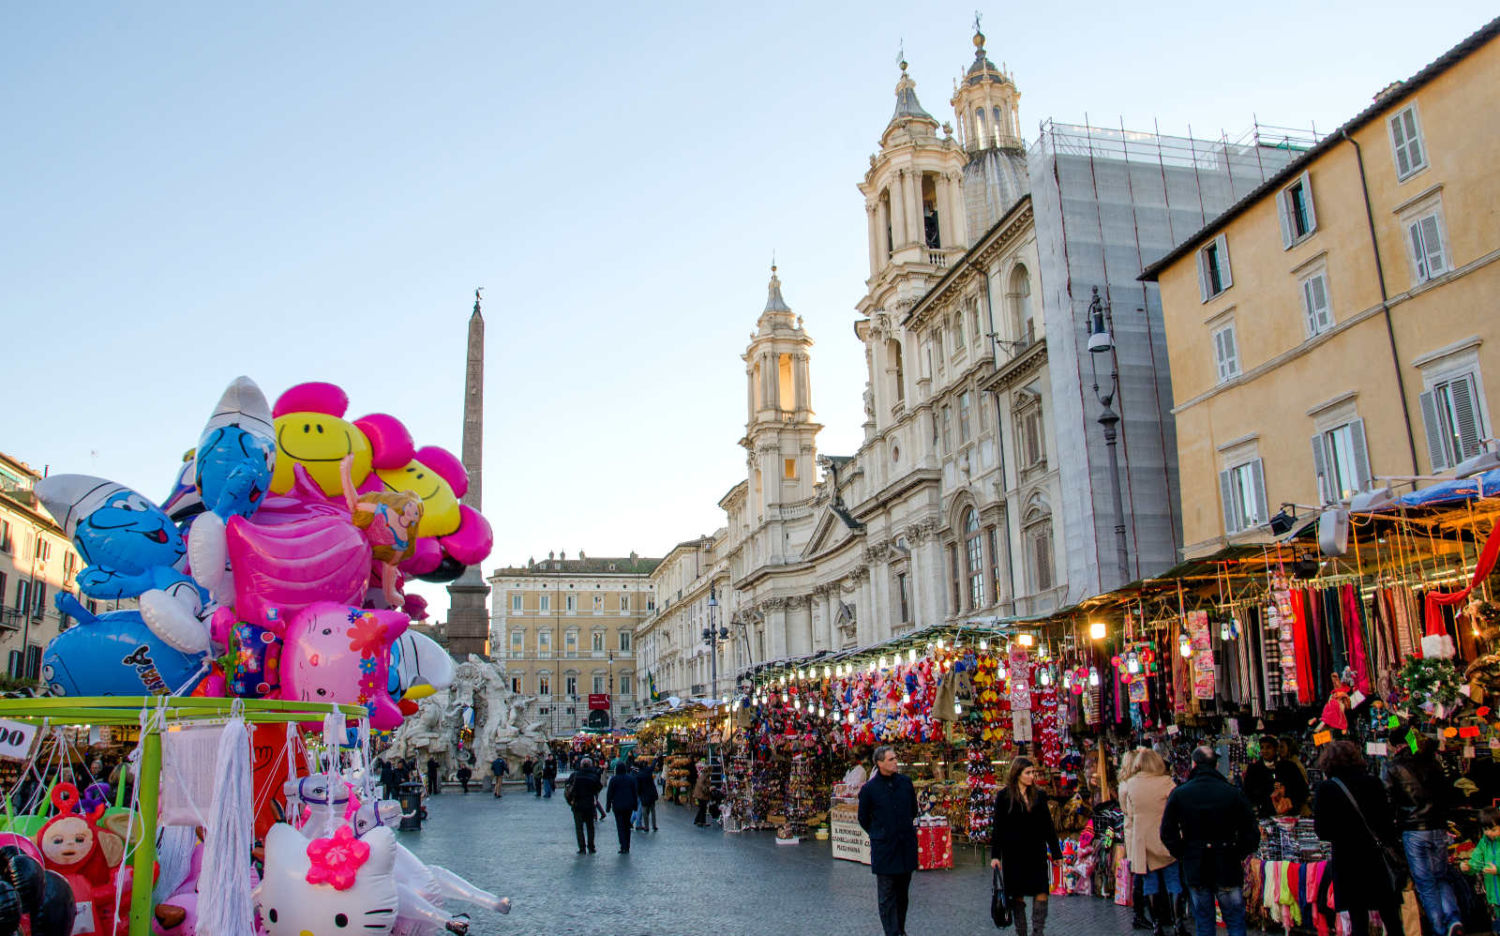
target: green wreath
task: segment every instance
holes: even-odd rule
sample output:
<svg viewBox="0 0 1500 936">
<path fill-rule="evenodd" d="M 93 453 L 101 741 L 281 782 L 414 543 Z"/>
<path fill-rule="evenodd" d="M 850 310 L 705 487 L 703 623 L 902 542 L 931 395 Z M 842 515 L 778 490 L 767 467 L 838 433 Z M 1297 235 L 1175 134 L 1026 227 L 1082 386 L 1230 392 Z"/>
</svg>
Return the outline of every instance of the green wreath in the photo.
<svg viewBox="0 0 1500 936">
<path fill-rule="evenodd" d="M 1434 658 L 1416 658 L 1408 661 L 1397 677 L 1396 686 L 1410 701 L 1412 705 L 1425 708 L 1439 706 L 1446 712 L 1451 712 L 1457 705 L 1461 697 L 1460 689 L 1464 684 L 1463 677 L 1450 660 Z"/>
</svg>

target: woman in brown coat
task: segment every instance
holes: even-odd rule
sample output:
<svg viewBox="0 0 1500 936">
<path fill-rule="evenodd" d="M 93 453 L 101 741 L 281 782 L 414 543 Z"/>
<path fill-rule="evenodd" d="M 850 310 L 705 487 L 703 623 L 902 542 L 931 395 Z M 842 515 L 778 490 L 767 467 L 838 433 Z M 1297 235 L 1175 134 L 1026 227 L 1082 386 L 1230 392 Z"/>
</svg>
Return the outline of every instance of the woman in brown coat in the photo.
<svg viewBox="0 0 1500 936">
<path fill-rule="evenodd" d="M 707 813 L 711 792 L 708 761 L 699 761 L 697 765 L 697 777 L 690 794 L 699 806 L 694 822 L 695 826 L 708 826 Z"/>
<path fill-rule="evenodd" d="M 1175 786 L 1160 755 L 1150 749 L 1141 749 L 1136 755 L 1134 776 L 1121 787 L 1120 796 L 1125 819 L 1125 843 L 1127 859 L 1133 875 L 1142 880 L 1142 895 L 1151 901 L 1154 936 L 1166 936 L 1172 927 L 1174 897 L 1183 890 L 1176 860 L 1165 847 L 1160 836 L 1161 823 L 1167 800 Z"/>
</svg>

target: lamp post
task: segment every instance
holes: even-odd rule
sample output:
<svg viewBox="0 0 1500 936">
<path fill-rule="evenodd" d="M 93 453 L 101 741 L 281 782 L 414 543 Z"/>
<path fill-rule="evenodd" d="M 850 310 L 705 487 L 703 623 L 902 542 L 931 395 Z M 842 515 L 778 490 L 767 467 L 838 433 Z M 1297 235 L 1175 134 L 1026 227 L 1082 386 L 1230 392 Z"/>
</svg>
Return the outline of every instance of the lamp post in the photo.
<svg viewBox="0 0 1500 936">
<path fill-rule="evenodd" d="M 708 611 L 708 627 L 702 631 L 703 638 L 708 644 L 711 656 L 711 697 L 717 700 L 717 647 L 720 642 L 729 638 L 729 629 L 725 626 L 715 627 L 715 614 L 718 604 L 715 587 L 711 585 L 710 594 L 707 605 Z"/>
<path fill-rule="evenodd" d="M 1111 407 L 1119 387 L 1117 358 L 1112 335 L 1112 317 L 1108 301 L 1101 299 L 1097 285 L 1093 290 L 1088 310 L 1089 337 L 1088 341 L 1094 392 L 1102 407 L 1098 421 L 1102 428 L 1108 455 L 1112 502 L 1114 512 L 1118 585 L 1123 585 L 1130 581 L 1127 542 L 1117 451 L 1118 426 L 1120 418 Z M 1096 360 L 1102 354 L 1109 354 L 1110 369 L 1108 390 L 1101 391 Z"/>
<path fill-rule="evenodd" d="M 608 703 L 608 725 L 612 732 L 614 725 L 614 693 L 615 689 L 613 677 L 613 651 L 607 651 L 608 678 L 607 687 L 608 693 L 607 697 Z"/>
</svg>

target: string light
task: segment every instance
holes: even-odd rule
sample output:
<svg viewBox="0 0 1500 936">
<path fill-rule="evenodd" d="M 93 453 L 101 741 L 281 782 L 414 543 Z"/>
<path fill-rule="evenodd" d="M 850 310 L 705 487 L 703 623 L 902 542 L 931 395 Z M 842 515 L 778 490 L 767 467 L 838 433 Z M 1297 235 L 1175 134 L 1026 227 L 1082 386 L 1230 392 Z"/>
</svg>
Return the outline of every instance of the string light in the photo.
<svg viewBox="0 0 1500 936">
<path fill-rule="evenodd" d="M 1017 636 L 1017 642 L 1023 647 L 1029 648 L 1033 646 L 1034 642 L 1034 637 L 1028 633 L 1022 633 Z"/>
<path fill-rule="evenodd" d="M 1096 640 L 1100 640 L 1104 639 L 1107 633 L 1106 624 L 1102 621 L 1095 621 L 1090 623 L 1089 630 L 1091 639 Z"/>
<path fill-rule="evenodd" d="M 1187 634 L 1183 633 L 1180 637 L 1179 642 L 1179 652 L 1182 657 L 1189 658 L 1192 656 L 1193 650 L 1191 642 Z"/>
</svg>

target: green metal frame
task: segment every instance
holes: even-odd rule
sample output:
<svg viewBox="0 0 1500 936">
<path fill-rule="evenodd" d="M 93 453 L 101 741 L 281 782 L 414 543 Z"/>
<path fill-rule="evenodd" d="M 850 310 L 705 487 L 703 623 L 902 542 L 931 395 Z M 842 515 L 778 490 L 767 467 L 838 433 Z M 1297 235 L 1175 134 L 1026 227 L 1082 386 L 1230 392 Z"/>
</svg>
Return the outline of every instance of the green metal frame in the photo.
<svg viewBox="0 0 1500 936">
<path fill-rule="evenodd" d="M 129 936 L 150 936 L 151 900 L 161 761 L 161 737 L 150 718 L 142 725 L 141 712 L 160 710 L 167 723 L 228 717 L 237 702 L 247 724 L 298 723 L 319 720 L 330 714 L 341 714 L 348 718 L 363 718 L 367 713 L 363 706 L 276 700 L 152 696 L 142 697 L 115 697 L 55 697 L 27 699 L 0 699 L 0 718 L 22 721 L 91 725 L 133 725 L 142 727 L 140 760 L 138 765 L 139 817 L 143 835 L 134 850 Z"/>
</svg>

